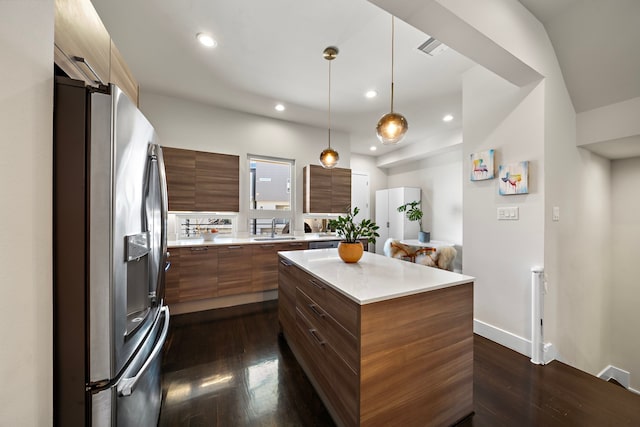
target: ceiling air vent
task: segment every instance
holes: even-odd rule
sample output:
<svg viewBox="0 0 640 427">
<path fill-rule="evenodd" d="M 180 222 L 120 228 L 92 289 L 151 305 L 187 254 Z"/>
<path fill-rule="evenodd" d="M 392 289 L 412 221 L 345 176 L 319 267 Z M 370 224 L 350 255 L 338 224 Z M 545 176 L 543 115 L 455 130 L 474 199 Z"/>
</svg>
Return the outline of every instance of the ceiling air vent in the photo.
<svg viewBox="0 0 640 427">
<path fill-rule="evenodd" d="M 417 49 L 431 56 L 435 56 L 445 51 L 448 47 L 440 41 L 432 37 L 431 37 L 417 48 Z"/>
</svg>

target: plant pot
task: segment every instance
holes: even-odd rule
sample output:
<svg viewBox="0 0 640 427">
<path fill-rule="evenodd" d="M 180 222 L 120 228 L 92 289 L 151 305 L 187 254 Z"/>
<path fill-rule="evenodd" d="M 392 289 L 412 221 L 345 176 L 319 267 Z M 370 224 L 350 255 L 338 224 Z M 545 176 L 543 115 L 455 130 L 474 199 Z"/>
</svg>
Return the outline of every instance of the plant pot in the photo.
<svg viewBox="0 0 640 427">
<path fill-rule="evenodd" d="M 430 242 L 430 232 L 419 231 L 418 238 L 419 242 L 426 243 Z"/>
<path fill-rule="evenodd" d="M 363 244 L 360 242 L 352 243 L 340 242 L 338 246 L 338 253 L 341 259 L 346 263 L 357 263 L 362 256 L 364 251 Z"/>
</svg>

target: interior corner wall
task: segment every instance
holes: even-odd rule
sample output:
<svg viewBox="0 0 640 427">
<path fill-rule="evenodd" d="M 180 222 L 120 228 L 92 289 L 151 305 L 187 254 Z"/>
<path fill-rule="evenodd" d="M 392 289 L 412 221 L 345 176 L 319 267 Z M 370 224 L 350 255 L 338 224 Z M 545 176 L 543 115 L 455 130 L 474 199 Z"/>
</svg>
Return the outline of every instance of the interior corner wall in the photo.
<svg viewBox="0 0 640 427">
<path fill-rule="evenodd" d="M 452 242 L 461 247 L 462 243 L 462 146 L 454 150 L 401 166 L 389 169 L 388 176 L 388 188 L 401 187 L 421 187 L 423 215 L 423 230 L 431 232 L 431 239 Z"/>
<path fill-rule="evenodd" d="M 640 157 L 611 161 L 611 190 L 612 222 L 611 280 L 606 282 L 606 288 L 612 298 L 611 311 L 612 324 L 611 331 L 611 361 L 608 363 L 631 373 L 631 387 L 640 391 L 640 340 L 637 335 L 640 330 L 640 318 L 637 311 L 640 306 L 640 281 L 637 270 L 640 252 L 640 200 L 637 196 L 640 185 Z"/>
<path fill-rule="evenodd" d="M 0 301 L 0 403 L 0 426 L 40 427 L 52 425 L 52 359 L 52 306 L 52 162 L 54 0 L 22 0 L 18 1 L 0 1 L 0 56 L 5 60 L 0 85 L 0 128 L 3 132 L 0 147 L 0 199 L 4 202 L 0 214 L 0 282 L 4 296 Z"/>
<path fill-rule="evenodd" d="M 463 171 L 470 170 L 470 154 L 495 148 L 495 179 L 480 181 L 470 181 L 468 173 L 463 173 L 463 236 L 464 248 L 463 273 L 476 277 L 474 289 L 474 318 L 495 330 L 501 330 L 523 342 L 530 340 L 530 324 L 531 298 L 530 294 L 531 268 L 542 264 L 544 257 L 544 81 L 519 88 L 480 66 L 475 66 L 463 75 Z M 499 196 L 498 165 L 515 163 L 529 161 L 529 194 Z M 497 207 L 518 207 L 519 221 L 497 221 Z"/>
<path fill-rule="evenodd" d="M 221 108 L 189 100 L 156 93 L 142 91 L 140 97 L 140 108 L 155 128 L 161 145 L 179 148 L 236 155 L 240 156 L 240 212 L 238 216 L 238 232 L 247 232 L 247 214 L 249 207 L 249 175 L 247 159 L 248 154 L 269 156 L 296 160 L 295 184 L 295 231 L 303 231 L 303 167 L 309 164 L 319 164 L 319 156 L 327 143 L 327 131 L 324 129 Z M 340 153 L 339 167 L 350 168 L 350 152 L 349 135 L 335 130 L 332 134 L 332 147 Z"/>
<path fill-rule="evenodd" d="M 611 331 L 611 289 L 612 283 L 610 212 L 611 207 L 610 184 L 610 161 L 584 149 L 576 147 L 576 115 L 559 70 L 547 79 L 545 113 L 545 163 L 546 167 L 545 214 L 545 256 L 544 265 L 547 278 L 548 292 L 545 298 L 545 341 L 554 344 L 558 359 L 577 368 L 595 375 L 610 363 Z M 559 208 L 560 216 L 559 221 L 552 221 L 553 207 Z"/>
</svg>

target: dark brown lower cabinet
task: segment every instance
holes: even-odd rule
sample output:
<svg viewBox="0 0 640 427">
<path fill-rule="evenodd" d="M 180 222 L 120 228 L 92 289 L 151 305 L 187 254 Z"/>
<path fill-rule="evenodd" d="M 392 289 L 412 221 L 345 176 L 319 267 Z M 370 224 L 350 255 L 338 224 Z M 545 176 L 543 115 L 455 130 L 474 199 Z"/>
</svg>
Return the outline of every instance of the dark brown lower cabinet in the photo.
<svg viewBox="0 0 640 427">
<path fill-rule="evenodd" d="M 308 249 L 308 242 L 289 241 L 287 242 L 266 242 L 262 244 L 217 245 L 169 248 L 171 266 L 166 276 L 166 293 L 165 298 L 168 304 L 187 302 L 229 296 L 276 290 L 278 286 L 278 251 L 284 251 Z"/>
<path fill-rule="evenodd" d="M 279 323 L 287 342 L 338 425 L 343 426 L 377 426 L 381 425 L 432 426 L 451 425 L 472 414 L 473 408 L 473 283 L 468 283 L 447 288 L 360 305 L 324 282 L 304 271 L 282 257 L 279 266 Z"/>
<path fill-rule="evenodd" d="M 178 303 L 218 297 L 218 249 L 211 246 L 201 246 L 199 247 L 173 248 L 169 250 L 171 266 L 166 275 L 166 290 L 165 297 L 167 304 Z"/>
<path fill-rule="evenodd" d="M 270 290 L 274 290 L 278 288 L 278 257 L 277 252 L 282 251 L 297 250 L 308 249 L 308 242 L 279 242 L 275 243 L 251 244 L 251 288 L 252 292 L 257 292 Z"/>
<path fill-rule="evenodd" d="M 223 296 L 236 295 L 245 293 L 249 293 L 253 290 L 251 284 L 252 270 L 251 266 L 252 260 L 252 251 L 250 245 L 229 245 L 227 246 L 220 246 L 218 250 L 218 296 Z"/>
</svg>

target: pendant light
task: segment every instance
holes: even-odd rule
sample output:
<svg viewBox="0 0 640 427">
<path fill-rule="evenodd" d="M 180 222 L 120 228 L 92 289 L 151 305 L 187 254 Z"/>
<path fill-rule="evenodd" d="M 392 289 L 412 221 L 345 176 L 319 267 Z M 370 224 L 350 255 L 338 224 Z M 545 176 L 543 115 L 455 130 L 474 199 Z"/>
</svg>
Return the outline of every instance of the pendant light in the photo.
<svg viewBox="0 0 640 427">
<path fill-rule="evenodd" d="M 323 57 L 329 61 L 329 65 L 328 106 L 328 148 L 322 151 L 319 158 L 322 166 L 327 169 L 331 169 L 337 166 L 339 160 L 339 156 L 338 152 L 331 148 L 331 63 L 337 56 L 339 51 L 336 47 L 330 46 L 323 51 Z"/>
<path fill-rule="evenodd" d="M 392 27 L 391 50 L 391 107 L 390 112 L 382 116 L 377 124 L 376 131 L 378 139 L 385 145 L 390 145 L 399 143 L 401 141 L 408 129 L 408 124 L 406 118 L 402 115 L 393 111 L 394 91 L 394 17 L 392 14 L 391 29 Z"/>
</svg>

